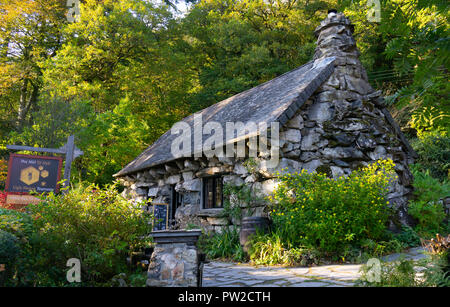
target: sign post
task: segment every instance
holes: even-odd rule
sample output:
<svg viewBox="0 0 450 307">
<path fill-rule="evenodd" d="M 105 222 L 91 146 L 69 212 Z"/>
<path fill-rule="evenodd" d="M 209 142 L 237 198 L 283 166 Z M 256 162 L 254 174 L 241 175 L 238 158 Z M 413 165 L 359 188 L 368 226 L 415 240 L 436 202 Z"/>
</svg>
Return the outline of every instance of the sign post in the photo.
<svg viewBox="0 0 450 307">
<path fill-rule="evenodd" d="M 62 154 L 66 156 L 66 161 L 64 169 L 64 187 L 68 187 L 70 182 L 71 166 L 74 159 L 82 155 L 83 155 L 83 151 L 77 148 L 74 143 L 74 135 L 69 136 L 65 145 L 57 149 L 51 148 L 45 148 L 25 146 L 13 145 L 6 145 L 7 149 L 16 150 L 22 150 L 40 152 L 45 152 L 49 153 Z M 66 193 L 67 189 L 63 189 L 63 193 Z"/>
</svg>

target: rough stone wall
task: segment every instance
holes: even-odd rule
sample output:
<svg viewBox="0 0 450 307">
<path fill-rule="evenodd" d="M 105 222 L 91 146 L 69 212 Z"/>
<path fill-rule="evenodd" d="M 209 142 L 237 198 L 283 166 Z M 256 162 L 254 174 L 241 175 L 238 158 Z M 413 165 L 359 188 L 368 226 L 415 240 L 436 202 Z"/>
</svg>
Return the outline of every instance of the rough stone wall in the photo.
<svg viewBox="0 0 450 307">
<path fill-rule="evenodd" d="M 191 224 L 199 226 L 208 231 L 220 231 L 227 226 L 234 227 L 231 225 L 239 226 L 239 221 L 221 217 L 221 211 L 216 209 L 202 209 L 201 198 L 202 178 L 212 175 L 223 175 L 223 183 L 235 186 L 244 184 L 250 187 L 257 198 L 261 199 L 272 192 L 276 183 L 270 174 L 264 171 L 252 173 L 245 163 L 248 159 L 226 158 L 189 158 L 178 160 L 160 167 L 140 172 L 134 175 L 125 177 L 120 179 L 125 187 L 124 196 L 135 201 L 141 201 L 150 198 L 156 203 L 171 203 L 171 194 L 170 185 L 174 186 L 176 191 L 184 195 L 183 205 L 177 209 L 175 216 L 177 229 L 187 228 Z M 265 205 L 263 201 L 252 204 L 251 214 L 255 216 L 264 216 Z"/>
<path fill-rule="evenodd" d="M 375 92 L 368 82 L 367 74 L 358 58 L 359 54 L 353 35 L 353 27 L 348 19 L 341 13 L 332 13 L 320 25 L 315 32 L 318 38 L 314 59 L 332 56 L 336 58 L 334 72 L 319 88 L 307 102 L 288 123 L 284 133 L 286 142 L 282 149 L 282 156 L 295 161 L 285 163 L 293 165 L 298 161 L 302 169 L 325 172 L 334 177 L 350 174 L 352 170 L 379 159 L 393 159 L 398 178 L 391 188 L 388 198 L 393 206 L 399 210 L 399 217 L 402 223 L 407 223 L 406 207 L 408 198 L 412 190 L 412 176 L 408 168 L 407 142 L 403 141 L 390 115 L 383 105 L 383 100 L 379 92 Z M 301 142 L 293 143 L 294 139 L 299 138 L 301 133 Z"/>
<path fill-rule="evenodd" d="M 239 222 L 220 218 L 217 210 L 202 210 L 201 201 L 202 177 L 210 175 L 223 175 L 224 184 L 240 185 L 245 184 L 251 188 L 255 196 L 261 198 L 271 193 L 278 183 L 272 174 L 276 172 L 293 172 L 303 170 L 325 172 L 334 177 L 350 174 L 352 170 L 376 160 L 389 158 L 394 161 L 398 178 L 392 186 L 388 198 L 392 206 L 399 210 L 399 218 L 402 223 L 407 223 L 406 207 L 408 198 L 412 190 L 411 186 L 412 176 L 408 168 L 407 144 L 398 132 L 389 114 L 382 104 L 383 100 L 379 92 L 375 92 L 368 82 L 367 75 L 358 58 L 359 54 L 352 36 L 353 28 L 349 20 L 342 14 L 331 13 L 315 31 L 318 37 L 315 59 L 332 56 L 336 58 L 334 72 L 283 127 L 280 133 L 280 164 L 274 169 L 268 170 L 263 167 L 263 162 L 268 156 L 261 156 L 251 160 L 256 166 L 253 170 L 245 166 L 248 159 L 226 158 L 191 158 L 181 159 L 121 179 L 126 188 L 124 194 L 133 199 L 138 200 L 152 198 L 154 202 L 170 203 L 170 185 L 175 185 L 175 189 L 184 195 L 184 203 L 176 212 L 177 228 L 185 228 L 189 224 L 199 225 L 208 230 L 219 231 L 224 227 Z M 253 210 L 252 215 L 265 216 L 265 204 L 262 200 Z"/>
<path fill-rule="evenodd" d="M 198 259 L 197 249 L 195 246 L 184 243 L 172 243 L 170 244 L 160 244 L 156 246 L 151 258 L 148 271 L 148 277 L 146 285 L 150 287 L 197 287 Z"/>
</svg>

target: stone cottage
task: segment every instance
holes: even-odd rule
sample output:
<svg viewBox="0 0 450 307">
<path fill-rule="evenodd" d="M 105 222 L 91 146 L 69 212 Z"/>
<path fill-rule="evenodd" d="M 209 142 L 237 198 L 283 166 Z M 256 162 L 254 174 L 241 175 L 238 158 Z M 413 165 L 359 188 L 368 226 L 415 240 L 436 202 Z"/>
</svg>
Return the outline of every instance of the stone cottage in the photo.
<svg viewBox="0 0 450 307">
<path fill-rule="evenodd" d="M 359 55 L 353 35 L 353 26 L 343 14 L 331 11 L 316 29 L 317 45 L 313 61 L 260 85 L 231 97 L 185 118 L 178 125 L 192 130 L 187 137 L 200 133 L 200 140 L 190 140 L 182 144 L 182 154 L 174 154 L 173 147 L 180 135 L 171 130 L 162 135 L 156 142 L 114 176 L 120 180 L 125 187 L 124 193 L 129 199 L 140 200 L 151 198 L 154 203 L 169 203 L 169 217 L 174 228 L 184 228 L 192 224 L 208 230 L 218 230 L 224 226 L 240 222 L 222 217 L 225 186 L 246 186 L 258 201 L 252 204 L 251 214 L 263 217 L 266 213 L 262 196 L 270 194 L 277 185 L 276 172 L 293 172 L 302 170 L 326 172 L 330 177 L 347 176 L 352 170 L 382 158 L 393 159 L 398 179 L 392 184 L 388 200 L 397 210 L 401 223 L 407 223 L 406 207 L 411 191 L 412 176 L 408 167 L 416 155 L 386 108 L 380 91 L 375 91 L 368 82 L 367 73 L 358 59 Z M 217 138 L 209 152 L 202 150 L 201 144 L 207 143 L 213 130 L 227 130 L 227 123 L 243 123 L 246 129 L 237 128 L 232 132 L 233 137 Z M 258 144 L 266 146 L 267 150 L 257 149 L 251 141 L 258 136 Z M 266 123 L 268 128 L 258 129 L 248 123 Z M 244 144 L 240 156 L 237 144 Z M 278 163 L 267 163 L 275 157 Z M 225 148 L 233 150 L 223 155 Z"/>
</svg>

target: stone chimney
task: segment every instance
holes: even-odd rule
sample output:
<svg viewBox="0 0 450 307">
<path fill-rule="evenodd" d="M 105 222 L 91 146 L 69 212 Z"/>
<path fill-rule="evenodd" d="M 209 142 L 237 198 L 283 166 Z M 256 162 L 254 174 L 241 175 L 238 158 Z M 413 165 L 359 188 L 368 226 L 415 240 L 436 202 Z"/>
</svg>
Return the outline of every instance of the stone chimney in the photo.
<svg viewBox="0 0 450 307">
<path fill-rule="evenodd" d="M 326 19 L 322 21 L 320 25 L 316 28 L 315 33 L 317 40 L 317 45 L 314 56 L 314 60 L 332 56 L 337 58 L 335 64 L 337 65 L 335 73 L 339 75 L 346 75 L 346 80 L 341 79 L 341 83 L 342 89 L 348 89 L 363 95 L 375 92 L 368 82 L 368 78 L 365 70 L 359 60 L 359 52 L 356 45 L 356 42 L 353 37 L 354 28 L 349 19 L 345 17 L 343 13 L 338 13 L 334 10 L 330 10 Z"/>
<path fill-rule="evenodd" d="M 353 37 L 354 27 L 348 18 L 334 10 L 330 10 L 326 19 L 322 21 L 315 31 L 317 38 L 317 46 L 315 51 L 314 60 L 331 57 L 335 57 L 335 69 L 328 79 L 318 88 L 311 98 L 309 103 L 302 107 L 301 115 L 305 122 L 305 128 L 302 132 L 303 141 L 301 158 L 313 157 L 318 161 L 315 166 L 320 165 L 320 170 L 329 170 L 333 177 L 348 174 L 353 170 L 379 159 L 393 159 L 398 178 L 392 185 L 388 198 L 392 206 L 398 210 L 399 223 L 409 224 L 407 212 L 407 203 L 412 191 L 412 176 L 408 168 L 413 151 L 385 106 L 381 91 L 375 91 L 369 83 L 366 72 L 358 58 L 360 54 Z"/>
</svg>

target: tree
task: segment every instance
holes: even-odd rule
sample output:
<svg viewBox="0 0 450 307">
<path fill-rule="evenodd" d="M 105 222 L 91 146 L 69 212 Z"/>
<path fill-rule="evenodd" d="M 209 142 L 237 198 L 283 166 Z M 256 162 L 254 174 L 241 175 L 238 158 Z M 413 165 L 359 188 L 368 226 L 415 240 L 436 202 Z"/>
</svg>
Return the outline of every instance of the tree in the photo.
<svg viewBox="0 0 450 307">
<path fill-rule="evenodd" d="M 191 55 L 191 61 L 195 63 L 195 67 L 198 72 L 198 84 L 191 98 L 191 111 L 196 111 L 244 90 L 248 89 L 307 62 L 312 58 L 315 40 L 313 32 L 319 21 L 325 17 L 326 13 L 325 8 L 328 4 L 324 1 L 302 1 L 298 0 L 284 1 L 249 1 L 210 0 L 200 2 L 194 6 L 181 23 L 190 49 L 185 52 Z"/>
<path fill-rule="evenodd" d="M 42 85 L 42 70 L 41 63 L 47 59 L 53 57 L 61 44 L 61 29 L 66 21 L 63 1 L 57 0 L 9 0 L 0 2 L 0 64 L 0 83 L 1 105 L 8 111 L 3 121 L 7 121 L 11 127 L 11 114 L 15 112 L 15 125 L 20 131 L 32 109 L 36 108 L 36 106 Z"/>
</svg>

